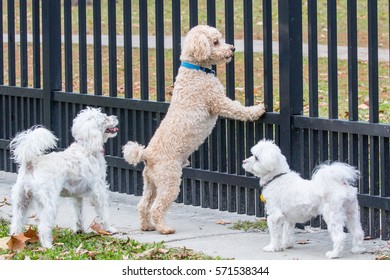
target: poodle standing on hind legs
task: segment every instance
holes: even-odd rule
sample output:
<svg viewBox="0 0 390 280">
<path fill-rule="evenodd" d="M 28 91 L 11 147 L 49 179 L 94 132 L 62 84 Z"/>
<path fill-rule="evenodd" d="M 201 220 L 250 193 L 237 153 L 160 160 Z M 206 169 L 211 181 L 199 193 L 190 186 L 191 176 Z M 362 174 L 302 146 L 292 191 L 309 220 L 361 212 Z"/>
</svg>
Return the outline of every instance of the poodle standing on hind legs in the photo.
<svg viewBox="0 0 390 280">
<path fill-rule="evenodd" d="M 215 28 L 203 25 L 199 25 L 191 29 L 185 39 L 180 59 L 182 63 L 177 75 L 169 110 L 146 148 L 135 142 L 128 142 L 123 148 L 124 157 L 130 164 L 135 165 L 142 161 L 146 164 L 143 172 L 144 184 L 143 196 L 139 204 L 140 224 L 141 230 L 148 231 L 157 230 L 163 234 L 174 234 L 175 229 L 165 224 L 164 217 L 171 204 L 178 197 L 181 182 L 182 168 L 188 164 L 188 158 L 204 141 L 210 134 L 216 123 L 218 116 L 245 121 L 255 121 L 265 113 L 264 105 L 259 105 L 248 107 L 242 106 L 238 101 L 233 101 L 226 96 L 223 86 L 210 68 L 213 65 L 231 62 L 235 50 L 234 46 L 224 43 L 220 32 Z M 153 217 L 154 224 L 150 221 Z"/>
</svg>

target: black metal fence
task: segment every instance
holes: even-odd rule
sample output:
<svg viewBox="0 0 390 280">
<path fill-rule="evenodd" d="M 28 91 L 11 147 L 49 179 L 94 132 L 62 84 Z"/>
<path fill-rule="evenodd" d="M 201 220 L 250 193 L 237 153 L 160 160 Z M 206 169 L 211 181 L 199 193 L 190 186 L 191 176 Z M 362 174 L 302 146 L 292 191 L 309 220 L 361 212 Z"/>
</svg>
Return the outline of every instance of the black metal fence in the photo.
<svg viewBox="0 0 390 280">
<path fill-rule="evenodd" d="M 190 27 L 201 23 L 215 26 L 222 31 L 227 42 L 235 44 L 238 51 L 234 61 L 226 66 L 216 68 L 219 78 L 225 83 L 227 95 L 248 105 L 264 100 L 268 112 L 262 120 L 253 123 L 219 119 L 211 136 L 190 159 L 192 165 L 184 170 L 182 189 L 177 202 L 197 206 L 264 217 L 264 206 L 259 199 L 258 180 L 240 168 L 242 160 L 249 155 L 251 146 L 264 137 L 274 139 L 280 145 L 292 168 L 308 179 L 314 166 L 324 160 L 340 160 L 357 166 L 363 174 L 358 186 L 362 222 L 365 233 L 375 238 L 390 239 L 390 126 L 387 122 L 388 113 L 379 106 L 389 101 L 389 94 L 379 89 L 389 85 L 389 27 L 389 1 L 366 0 L 366 39 L 367 65 L 360 57 L 358 25 L 358 6 L 361 2 L 354 0 L 346 0 L 346 28 L 345 32 L 347 59 L 342 65 L 347 69 L 345 77 L 340 77 L 340 49 L 337 32 L 339 11 L 335 0 L 253 1 L 212 0 L 166 1 L 107 1 L 93 0 L 93 6 L 86 5 L 85 0 L 78 0 L 78 6 L 71 6 L 71 1 L 49 0 L 0 1 L 0 82 L 0 170 L 16 172 L 16 168 L 9 158 L 9 141 L 18 132 L 37 124 L 42 124 L 54 131 L 60 139 L 59 145 L 66 148 L 71 142 L 70 129 L 72 120 L 79 110 L 87 106 L 101 106 L 107 113 L 118 115 L 120 122 L 119 136 L 107 143 L 108 178 L 112 191 L 142 195 L 142 168 L 129 166 L 121 157 L 121 148 L 129 139 L 147 144 L 168 108 L 169 90 L 178 70 L 181 39 Z M 361 101 L 360 66 L 368 71 L 368 120 L 361 120 L 359 105 Z M 385 6 L 385 31 L 378 30 L 378 5 Z M 325 44 L 326 50 L 325 75 L 319 72 L 324 63 L 321 57 L 323 35 L 318 35 L 326 28 Z M 341 119 L 339 110 L 342 99 L 348 98 L 346 116 Z M 320 217 L 311 221 L 311 226 L 324 226 Z M 325 6 L 326 11 L 325 28 L 320 18 Z M 341 88 L 342 79 L 347 80 L 347 89 Z"/>
</svg>

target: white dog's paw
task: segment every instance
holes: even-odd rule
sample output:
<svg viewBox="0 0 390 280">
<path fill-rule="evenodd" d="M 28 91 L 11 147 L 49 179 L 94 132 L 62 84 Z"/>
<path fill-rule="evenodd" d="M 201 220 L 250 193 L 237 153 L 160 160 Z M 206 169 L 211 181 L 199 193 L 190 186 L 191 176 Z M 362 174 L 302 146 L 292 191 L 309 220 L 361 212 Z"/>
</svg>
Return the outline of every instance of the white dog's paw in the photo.
<svg viewBox="0 0 390 280">
<path fill-rule="evenodd" d="M 111 226 L 109 226 L 105 228 L 105 230 L 113 234 L 120 232 L 115 228 Z"/>
<path fill-rule="evenodd" d="M 294 242 L 290 242 L 283 244 L 282 248 L 283 246 L 284 249 L 288 249 L 292 248 L 294 244 L 292 243 Z"/>
<path fill-rule="evenodd" d="M 361 254 L 366 252 L 366 249 L 364 247 L 360 246 L 356 246 L 352 248 L 351 251 L 353 254 Z"/>
<path fill-rule="evenodd" d="M 263 248 L 263 251 L 268 252 L 273 252 L 282 251 L 282 248 L 278 248 L 273 245 L 274 244 L 270 244 L 268 245 Z"/>
<path fill-rule="evenodd" d="M 331 251 L 327 251 L 329 252 L 326 252 L 326 257 L 330 259 L 338 258 L 342 257 L 340 255 L 340 252 Z"/>
</svg>

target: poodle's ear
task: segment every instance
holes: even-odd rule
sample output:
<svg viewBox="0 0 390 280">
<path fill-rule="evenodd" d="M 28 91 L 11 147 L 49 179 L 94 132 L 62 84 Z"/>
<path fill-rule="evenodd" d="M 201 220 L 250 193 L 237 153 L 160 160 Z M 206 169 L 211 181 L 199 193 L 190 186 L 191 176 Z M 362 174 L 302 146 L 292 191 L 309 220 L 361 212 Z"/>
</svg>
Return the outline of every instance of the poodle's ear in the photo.
<svg viewBox="0 0 390 280">
<path fill-rule="evenodd" d="M 80 122 L 75 123 L 73 127 L 72 128 L 72 134 L 75 140 L 78 142 L 88 150 L 93 153 L 100 152 L 102 149 L 104 142 L 102 133 L 98 128 L 93 125 L 91 127 L 91 122 L 87 121 L 80 124 Z"/>
<path fill-rule="evenodd" d="M 85 142 L 84 146 L 89 150 L 92 152 L 98 152 L 102 151 L 104 142 L 102 133 L 96 128 L 88 127 L 85 132 L 87 134 L 88 140 L 86 141 Z"/>
<path fill-rule="evenodd" d="M 275 170 L 278 169 L 279 169 L 280 162 L 280 158 L 282 155 L 276 151 L 272 150 L 270 150 L 262 154 L 261 157 L 259 157 L 262 168 L 270 172 Z"/>
<path fill-rule="evenodd" d="M 211 48 L 210 43 L 207 37 L 204 33 L 200 32 L 195 34 L 194 33 L 192 40 L 190 41 L 189 52 L 194 58 L 197 62 L 201 62 L 206 61 L 208 60 L 211 54 Z"/>
</svg>

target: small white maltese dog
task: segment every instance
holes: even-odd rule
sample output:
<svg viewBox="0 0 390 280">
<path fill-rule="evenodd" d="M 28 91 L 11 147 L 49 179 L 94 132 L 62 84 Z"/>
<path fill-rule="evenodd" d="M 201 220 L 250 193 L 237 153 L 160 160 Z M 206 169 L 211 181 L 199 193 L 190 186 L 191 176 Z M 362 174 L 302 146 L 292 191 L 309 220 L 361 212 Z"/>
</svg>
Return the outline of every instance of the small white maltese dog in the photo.
<svg viewBox="0 0 390 280">
<path fill-rule="evenodd" d="M 116 232 L 114 228 L 109 225 L 108 200 L 108 185 L 106 181 L 106 163 L 104 157 L 103 144 L 110 138 L 115 137 L 118 131 L 118 121 L 116 116 L 108 116 L 97 109 L 88 107 L 80 112 L 73 121 L 72 134 L 75 140 L 67 149 L 61 152 L 45 153 L 49 150 L 57 147 L 57 138 L 47 129 L 37 126 L 18 134 L 10 143 L 12 157 L 19 166 L 17 181 L 13 187 L 11 196 L 13 208 L 13 216 L 9 234 L 14 235 L 23 231 L 27 213 L 31 202 L 36 205 L 38 218 L 38 231 L 41 245 L 46 248 L 52 248 L 52 230 L 55 224 L 59 196 L 71 197 L 76 210 L 77 220 L 76 231 L 82 231 L 83 227 L 82 215 L 83 197 L 91 196 L 97 215 L 97 222 L 101 223 L 104 229 L 111 232 Z"/>
<path fill-rule="evenodd" d="M 314 172 L 311 180 L 302 179 L 299 174 L 290 170 L 285 157 L 277 145 L 268 140 L 261 140 L 258 144 L 251 148 L 252 156 L 244 160 L 243 165 L 244 169 L 260 178 L 260 185 L 263 189 L 261 198 L 265 204 L 267 215 L 267 222 L 272 242 L 262 250 L 270 252 L 280 251 L 292 247 L 294 243 L 293 236 L 295 224 L 305 222 L 318 215 L 323 215 L 333 242 L 333 250 L 326 253 L 327 258 L 338 258 L 343 250 L 346 236 L 343 229 L 346 225 L 352 236 L 352 253 L 362 253 L 366 251 L 362 245 L 364 236 L 360 222 L 357 197 L 357 190 L 354 186 L 359 176 L 359 172 L 353 167 L 347 164 L 338 162 L 320 165 Z"/>
</svg>

